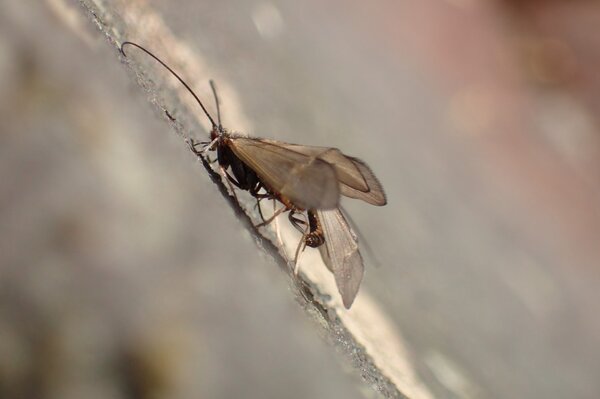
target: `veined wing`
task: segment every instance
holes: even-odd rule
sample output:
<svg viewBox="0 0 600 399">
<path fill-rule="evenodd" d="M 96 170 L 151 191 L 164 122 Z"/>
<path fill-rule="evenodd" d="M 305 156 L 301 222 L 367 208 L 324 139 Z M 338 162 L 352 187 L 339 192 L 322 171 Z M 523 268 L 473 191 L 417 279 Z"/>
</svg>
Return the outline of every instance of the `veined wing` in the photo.
<svg viewBox="0 0 600 399">
<path fill-rule="evenodd" d="M 329 210 L 316 210 L 317 215 L 320 220 L 325 240 L 325 243 L 319 247 L 320 252 L 323 259 L 328 268 L 333 274 L 344 305 L 349 310 L 357 294 L 364 272 L 364 267 L 362 257 L 359 251 L 357 237 L 345 219 L 339 208 Z"/>
<path fill-rule="evenodd" d="M 380 206 L 386 205 L 387 201 L 385 193 L 381 184 L 369 167 L 360 159 L 352 157 L 346 157 L 351 160 L 356 168 L 360 171 L 360 173 L 365 180 L 369 189 L 367 192 L 355 189 L 349 185 L 341 184 L 340 189 L 342 195 L 352 198 L 360 199 L 373 205 Z"/>
<path fill-rule="evenodd" d="M 335 169 L 340 187 L 341 194 L 348 197 L 359 199 L 376 206 L 384 206 L 387 202 L 383 187 L 369 167 L 360 159 L 344 155 L 338 148 L 312 146 L 284 143 L 278 143 L 280 145 L 295 152 L 309 156 L 321 159 L 332 165 Z M 267 142 L 277 143 L 271 140 L 264 140 Z"/>
<path fill-rule="evenodd" d="M 295 205 L 304 209 L 333 209 L 338 207 L 340 195 L 340 190 L 337 180 L 335 168 L 327 162 L 316 157 L 294 151 L 285 147 L 285 143 L 241 137 L 231 137 L 229 145 L 234 154 L 256 172 L 264 184 L 274 191 L 278 192 L 288 199 Z"/>
</svg>

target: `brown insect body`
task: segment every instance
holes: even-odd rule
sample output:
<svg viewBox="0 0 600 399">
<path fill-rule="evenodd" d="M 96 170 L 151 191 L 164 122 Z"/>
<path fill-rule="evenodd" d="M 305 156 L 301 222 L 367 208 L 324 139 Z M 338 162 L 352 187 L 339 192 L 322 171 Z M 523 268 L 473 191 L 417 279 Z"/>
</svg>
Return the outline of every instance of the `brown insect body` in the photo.
<svg viewBox="0 0 600 399">
<path fill-rule="evenodd" d="M 227 178 L 241 190 L 249 191 L 252 196 L 257 197 L 260 189 L 264 187 L 260 179 L 257 175 L 254 170 L 249 167 L 236 156 L 229 146 L 230 140 L 227 133 L 223 131 L 222 131 L 218 137 L 222 138 L 217 143 L 216 149 L 217 153 L 217 159 L 219 164 L 225 171 L 229 168 L 231 169 L 233 176 L 227 175 Z M 219 128 L 215 127 L 211 133 L 211 138 L 214 134 L 214 131 Z"/>
<path fill-rule="evenodd" d="M 286 211 L 291 211 L 290 218 L 296 213 L 304 211 L 303 207 L 297 204 L 306 201 L 293 200 L 282 194 L 279 190 L 264 182 L 265 179 L 261 178 L 254 169 L 240 159 L 235 153 L 236 145 L 239 145 L 237 139 L 244 137 L 234 135 L 229 133 L 223 129 L 215 126 L 211 132 L 211 137 L 215 142 L 218 163 L 224 171 L 231 170 L 232 175 L 225 173 L 228 180 L 241 190 L 247 191 L 254 197 L 258 199 L 270 199 L 277 200 L 284 205 Z M 259 193 L 262 188 L 265 193 Z"/>
<path fill-rule="evenodd" d="M 291 205 L 290 209 L 335 209 L 339 204 L 340 190 L 335 169 L 332 165 L 316 156 L 308 155 L 286 148 L 286 143 L 256 138 L 251 138 L 229 134 L 225 139 L 218 139 L 220 145 L 226 145 L 241 162 L 254 171 L 267 191 Z"/>
<path fill-rule="evenodd" d="M 219 164 L 226 170 L 230 167 L 240 189 L 249 191 L 251 195 L 257 198 L 275 199 L 282 203 L 287 209 L 300 212 L 304 210 L 296 205 L 289 199 L 262 181 L 255 171 L 251 168 L 238 157 L 233 150 L 235 137 L 222 130 L 217 146 L 217 156 Z M 265 190 L 266 194 L 258 194 L 261 188 Z"/>
<path fill-rule="evenodd" d="M 206 143 L 196 143 L 190 140 L 190 146 L 196 155 L 203 156 L 207 150 L 216 150 L 219 167 L 228 182 L 245 191 L 257 199 L 276 199 L 285 206 L 275 214 L 288 211 L 291 223 L 303 233 L 302 244 L 319 249 L 325 263 L 334 276 L 345 307 L 349 308 L 355 298 L 364 272 L 364 268 L 356 237 L 338 207 L 341 195 L 362 200 L 373 205 L 381 206 L 387 203 L 383 187 L 368 166 L 361 160 L 344 154 L 337 148 L 308 146 L 258 138 L 252 138 L 230 133 L 222 127 L 221 122 L 218 97 L 213 82 L 210 81 L 217 107 L 218 125 L 212 118 L 198 97 L 179 75 L 152 53 L 136 43 L 125 41 L 121 46 L 121 51 L 125 57 L 124 46 L 128 44 L 139 48 L 157 61 L 176 77 L 197 101 L 212 125 L 210 136 L 211 141 Z M 307 209 L 307 221 L 297 219 L 295 215 Z M 196 148 L 199 144 L 203 145 L 202 151 Z M 299 224 L 305 224 L 303 230 Z"/>
</svg>

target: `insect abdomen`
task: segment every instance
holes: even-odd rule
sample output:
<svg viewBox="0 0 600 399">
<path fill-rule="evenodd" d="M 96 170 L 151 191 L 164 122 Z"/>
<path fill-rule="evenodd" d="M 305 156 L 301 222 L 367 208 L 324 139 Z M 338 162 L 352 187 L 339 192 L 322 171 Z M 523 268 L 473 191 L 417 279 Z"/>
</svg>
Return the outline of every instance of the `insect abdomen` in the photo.
<svg viewBox="0 0 600 399">
<path fill-rule="evenodd" d="M 305 241 L 306 245 L 313 248 L 317 248 L 325 243 L 325 239 L 322 227 L 320 222 L 316 214 L 309 210 L 307 213 L 308 217 L 309 227 L 309 233 L 305 237 Z"/>
</svg>

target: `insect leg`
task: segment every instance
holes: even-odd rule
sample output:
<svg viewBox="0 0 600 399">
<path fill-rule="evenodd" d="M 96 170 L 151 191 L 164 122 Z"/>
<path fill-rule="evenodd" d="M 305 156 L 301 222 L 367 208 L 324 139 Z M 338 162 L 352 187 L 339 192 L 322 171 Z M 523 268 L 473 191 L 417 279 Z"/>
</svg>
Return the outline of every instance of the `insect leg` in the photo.
<svg viewBox="0 0 600 399">
<path fill-rule="evenodd" d="M 191 139 L 186 139 L 186 142 L 190 148 L 191 151 L 197 156 L 206 156 L 206 160 L 211 164 L 212 164 L 218 160 L 218 158 L 212 159 L 211 159 L 209 155 L 206 155 L 207 149 L 208 149 L 212 146 L 213 142 L 195 142 L 195 140 L 190 138 Z M 197 147 L 199 146 L 203 146 L 203 150 L 198 150 Z"/>
<path fill-rule="evenodd" d="M 262 212 L 262 209 L 260 205 L 260 201 L 263 199 L 271 199 L 274 197 L 268 192 L 266 192 L 262 194 L 259 194 L 259 191 L 265 187 L 261 184 L 263 183 L 258 182 L 256 186 L 249 190 L 251 195 L 256 199 L 256 207 L 263 222 L 267 222 L 266 221 Z M 274 212 L 275 210 L 275 205 L 276 203 L 274 201 Z"/>
<path fill-rule="evenodd" d="M 200 145 L 204 145 L 204 146 L 209 143 L 205 142 L 197 142 L 193 139 L 191 138 L 189 138 L 185 140 L 188 145 L 193 153 L 198 156 L 203 156 L 202 151 L 199 151 L 196 147 Z"/>
<path fill-rule="evenodd" d="M 239 201 L 233 185 L 234 183 L 239 189 L 239 183 L 228 174 L 224 167 L 220 165 L 219 169 L 221 173 L 225 179 L 231 192 L 233 197 L 234 197 L 235 201 L 239 203 Z"/>
<path fill-rule="evenodd" d="M 306 230 L 302 227 L 299 225 L 303 225 L 306 226 L 307 222 L 301 219 L 295 217 L 295 216 L 297 212 L 290 212 L 289 217 L 288 217 L 291 223 L 300 233 L 304 234 Z"/>
<path fill-rule="evenodd" d="M 299 259 L 300 255 L 304 250 L 306 246 L 305 241 L 306 235 L 303 235 L 300 242 L 299 243 L 296 250 L 294 262 L 294 276 L 298 276 L 299 268 Z"/>
<path fill-rule="evenodd" d="M 263 198 L 255 197 L 256 199 L 256 206 L 258 210 L 258 212 L 260 216 L 263 223 L 266 222 L 266 221 L 262 212 L 262 207 L 261 209 L 260 200 Z"/>
<path fill-rule="evenodd" d="M 274 212 L 272 216 L 268 219 L 265 221 L 255 226 L 257 228 L 265 226 L 272 222 L 275 218 L 288 209 L 286 206 L 282 206 L 281 208 Z"/>
<path fill-rule="evenodd" d="M 185 140 L 188 144 L 193 153 L 198 156 L 205 156 L 208 151 L 212 150 L 218 140 L 218 138 L 216 138 L 209 142 L 195 142 L 195 140 L 191 138 Z M 197 150 L 199 149 L 195 148 L 201 145 L 202 146 L 202 150 Z"/>
<path fill-rule="evenodd" d="M 256 203 L 255 207 L 256 207 L 263 223 L 267 223 L 267 221 L 264 217 L 260 203 L 261 200 L 266 199 L 271 199 L 273 198 L 269 195 L 265 194 L 266 195 L 254 195 L 255 199 L 256 199 Z M 277 201 L 273 201 L 274 207 L 274 213 L 276 208 L 275 206 Z"/>
<path fill-rule="evenodd" d="M 307 224 L 303 221 L 292 216 L 296 212 L 292 211 L 289 218 L 293 225 L 301 231 L 303 234 L 295 252 L 294 263 L 294 276 L 297 276 L 299 271 L 299 259 L 300 255 L 304 250 L 306 246 L 306 238 L 309 232 L 309 226 L 306 226 L 304 230 L 300 230 L 299 223 L 297 224 L 293 222 L 295 221 L 306 225 Z"/>
<path fill-rule="evenodd" d="M 279 224 L 279 220 L 277 218 L 274 220 L 274 224 L 276 233 L 277 240 L 287 264 L 289 265 L 289 261 L 285 247 L 283 241 Z M 273 211 L 275 214 L 276 210 L 276 202 L 277 201 L 273 200 Z"/>
<path fill-rule="evenodd" d="M 227 181 L 231 183 L 232 183 L 238 188 L 241 190 L 245 190 L 244 189 L 240 184 L 234 177 L 229 174 L 223 166 L 220 166 L 220 169 L 225 176 Z"/>
</svg>

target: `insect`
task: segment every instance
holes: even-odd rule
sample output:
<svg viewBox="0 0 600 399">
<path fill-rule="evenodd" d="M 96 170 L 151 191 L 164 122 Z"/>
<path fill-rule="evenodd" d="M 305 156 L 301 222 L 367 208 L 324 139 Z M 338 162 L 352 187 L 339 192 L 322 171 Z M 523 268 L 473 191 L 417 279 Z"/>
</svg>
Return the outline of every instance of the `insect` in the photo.
<svg viewBox="0 0 600 399">
<path fill-rule="evenodd" d="M 252 138 L 228 132 L 221 124 L 219 101 L 213 80 L 209 82 L 217 105 L 217 123 L 211 116 L 199 98 L 183 79 L 152 52 L 133 42 L 126 41 L 121 44 L 121 53 L 126 56 L 124 49 L 127 44 L 143 51 L 158 62 L 177 78 L 198 103 L 211 124 L 210 141 L 197 143 L 190 140 L 190 146 L 196 155 L 203 156 L 209 151 L 216 151 L 219 170 L 229 185 L 233 196 L 237 196 L 232 186 L 248 192 L 259 201 L 263 199 L 275 199 L 283 205 L 266 221 L 261 215 L 263 222 L 259 226 L 267 224 L 280 214 L 289 211 L 288 217 L 292 224 L 305 233 L 301 242 L 311 247 L 319 247 L 324 260 L 334 275 L 347 308 L 353 300 L 363 275 L 363 265 L 358 248 L 356 237 L 339 209 L 340 196 L 355 198 L 377 206 L 384 206 L 387 201 L 381 184 L 367 165 L 361 160 L 344 154 L 336 148 L 299 145 L 261 138 Z M 307 221 L 299 219 L 295 215 L 307 211 Z M 357 272 L 349 273 L 347 268 L 354 268 Z M 300 228 L 301 223 L 305 225 L 305 229 Z M 350 252 L 343 256 L 343 251 Z"/>
</svg>

